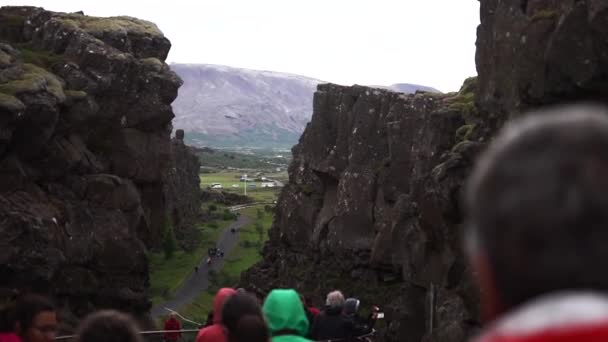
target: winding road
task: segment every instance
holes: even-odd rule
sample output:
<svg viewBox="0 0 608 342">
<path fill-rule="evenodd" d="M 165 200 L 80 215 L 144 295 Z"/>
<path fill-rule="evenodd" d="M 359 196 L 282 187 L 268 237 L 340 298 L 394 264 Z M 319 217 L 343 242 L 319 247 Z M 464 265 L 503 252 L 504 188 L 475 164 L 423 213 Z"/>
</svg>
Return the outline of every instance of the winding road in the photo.
<svg viewBox="0 0 608 342">
<path fill-rule="evenodd" d="M 205 255 L 199 264 L 199 268 L 198 272 L 192 272 L 177 291 L 172 299 L 166 302 L 154 306 L 151 310 L 151 315 L 153 319 L 169 314 L 165 308 L 178 311 L 183 305 L 193 302 L 195 298 L 209 286 L 209 278 L 208 274 L 209 270 L 220 271 L 224 261 L 223 258 L 216 258 L 211 265 L 207 265 L 205 261 L 208 255 Z M 234 222 L 222 232 L 216 245 L 219 248 L 228 255 L 230 250 L 235 246 L 238 241 L 238 230 L 250 222 L 250 218 L 244 215 L 239 215 L 237 221 Z M 237 233 L 231 233 L 231 229 L 237 230 Z"/>
</svg>

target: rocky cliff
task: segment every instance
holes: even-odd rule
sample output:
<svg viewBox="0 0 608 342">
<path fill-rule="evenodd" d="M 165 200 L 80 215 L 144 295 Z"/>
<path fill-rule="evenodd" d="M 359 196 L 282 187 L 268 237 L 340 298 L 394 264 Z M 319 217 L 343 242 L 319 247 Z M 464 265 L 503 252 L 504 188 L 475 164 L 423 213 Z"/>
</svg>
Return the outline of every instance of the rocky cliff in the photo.
<svg viewBox="0 0 608 342">
<path fill-rule="evenodd" d="M 587 0 L 481 0 L 481 24 L 478 29 L 476 61 L 479 80 L 468 79 L 459 93 L 442 95 L 420 93 L 408 96 L 359 87 L 319 86 L 315 97 L 313 118 L 294 150 L 294 160 L 290 168 L 290 180 L 281 195 L 269 241 L 264 251 L 264 261 L 243 276 L 242 283 L 260 292 L 276 286 L 295 286 L 321 302 L 319 295 L 337 287 L 352 295 L 362 296 L 364 304 L 380 304 L 387 312 L 386 326 L 381 325 L 383 338 L 389 341 L 463 341 L 479 327 L 478 299 L 461 252 L 460 229 L 462 218 L 459 193 L 476 155 L 505 121 L 527 109 L 566 102 L 589 101 L 608 102 L 608 47 L 605 43 L 608 36 L 608 2 Z"/>
<path fill-rule="evenodd" d="M 78 13 L 62 14 L 31 7 L 2 7 L 0 13 L 0 287 L 6 291 L 15 288 L 49 292 L 56 296 L 68 311 L 80 315 L 96 307 L 113 307 L 141 314 L 148 310 L 148 272 L 146 249 L 159 242 L 168 217 L 176 210 L 179 217 L 183 208 L 194 210 L 184 197 L 171 202 L 168 196 L 168 171 L 182 168 L 171 164 L 187 158 L 189 167 L 198 167 L 180 152 L 172 156 L 171 151 L 185 149 L 179 140 L 172 145 L 170 139 L 171 121 L 174 116 L 170 103 L 176 98 L 181 81 L 164 62 L 171 44 L 154 24 L 129 17 L 101 18 L 89 17 Z"/>
<path fill-rule="evenodd" d="M 199 173 L 201 164 L 199 159 L 193 149 L 184 143 L 185 134 L 183 130 L 177 130 L 175 136 L 171 141 L 171 167 L 168 172 L 167 185 L 167 211 L 178 241 L 187 249 L 194 248 L 193 244 L 199 240 L 189 238 L 193 228 L 198 222 L 200 211 L 201 194 Z"/>
<path fill-rule="evenodd" d="M 341 288 L 347 295 L 360 296 L 366 305 L 379 304 L 387 313 L 386 339 L 397 341 L 418 341 L 430 330 L 431 324 L 462 340 L 477 317 L 476 295 L 468 279 L 458 237 L 458 226 L 462 220 L 456 202 L 462 178 L 467 172 L 480 145 L 476 140 L 475 126 L 478 122 L 473 101 L 475 79 L 467 81 L 459 93 L 446 94 L 420 93 L 409 95 L 362 87 L 345 87 L 333 85 L 320 85 L 315 95 L 313 118 L 293 152 L 294 160 L 289 169 L 290 180 L 280 196 L 270 240 L 264 251 L 264 262 L 243 276 L 243 283 L 263 293 L 272 287 L 293 286 L 312 296 L 320 303 L 320 296 L 333 288 Z M 433 295 L 436 305 L 428 305 Z"/>
</svg>

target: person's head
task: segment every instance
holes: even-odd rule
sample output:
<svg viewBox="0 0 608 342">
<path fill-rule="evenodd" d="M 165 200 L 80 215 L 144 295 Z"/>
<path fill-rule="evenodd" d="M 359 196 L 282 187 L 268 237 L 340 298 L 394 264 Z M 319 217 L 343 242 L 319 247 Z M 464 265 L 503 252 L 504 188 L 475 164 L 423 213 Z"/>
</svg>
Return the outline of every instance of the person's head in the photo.
<svg viewBox="0 0 608 342">
<path fill-rule="evenodd" d="M 235 289 L 229 288 L 221 288 L 217 293 L 214 299 L 213 306 L 213 320 L 214 324 L 222 324 L 222 314 L 223 306 L 227 299 L 237 293 Z"/>
<path fill-rule="evenodd" d="M 58 326 L 56 309 L 53 303 L 45 297 L 33 294 L 29 294 L 18 299 L 15 308 L 15 332 L 21 337 L 24 342 L 47 342 L 54 341 L 57 331 Z"/>
<path fill-rule="evenodd" d="M 78 328 L 76 334 L 75 342 L 143 342 L 136 323 L 130 316 L 114 310 L 103 310 L 94 313 L 85 318 Z"/>
<path fill-rule="evenodd" d="M 571 106 L 529 115 L 512 123 L 502 131 L 479 160 L 469 181 L 465 199 L 468 218 L 465 234 L 467 251 L 481 287 L 485 313 L 488 319 L 492 319 L 503 312 L 546 293 L 567 290 L 608 290 L 608 273 L 602 271 L 608 258 L 608 154 L 608 113 L 604 108 L 589 106 Z"/>
<path fill-rule="evenodd" d="M 176 315 L 175 312 L 171 312 L 169 315 L 169 319 L 174 320 L 176 319 Z"/>
<path fill-rule="evenodd" d="M 353 316 L 357 314 L 359 308 L 360 302 L 358 299 L 354 298 L 348 298 L 344 303 L 344 314 L 348 315 L 349 316 Z"/>
<path fill-rule="evenodd" d="M 345 300 L 343 295 L 340 291 L 336 290 L 329 293 L 326 298 L 326 305 L 331 308 L 342 308 Z"/>
<path fill-rule="evenodd" d="M 256 342 L 267 342 L 269 338 L 268 328 L 265 323 L 261 309 L 256 299 L 250 295 L 245 293 L 238 293 L 228 298 L 224 304 L 222 312 L 222 324 L 227 328 L 228 342 L 243 342 L 247 341 Z"/>
<path fill-rule="evenodd" d="M 268 323 L 269 330 L 273 335 L 281 331 L 292 331 L 293 333 L 303 337 L 307 335 L 309 327 L 309 322 L 300 298 L 297 292 L 292 289 L 275 289 L 270 292 L 265 301 L 263 307 L 263 312 Z"/>
</svg>

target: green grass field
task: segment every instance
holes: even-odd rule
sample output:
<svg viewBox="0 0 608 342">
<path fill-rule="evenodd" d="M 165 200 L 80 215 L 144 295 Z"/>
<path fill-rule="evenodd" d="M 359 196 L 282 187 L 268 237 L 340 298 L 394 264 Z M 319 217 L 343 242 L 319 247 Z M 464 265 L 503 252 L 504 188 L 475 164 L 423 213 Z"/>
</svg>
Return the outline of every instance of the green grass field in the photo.
<svg viewBox="0 0 608 342">
<path fill-rule="evenodd" d="M 244 187 L 245 183 L 239 181 L 244 172 L 232 170 L 213 173 L 204 174 L 200 174 L 201 188 L 206 188 L 214 183 L 218 183 L 222 184 L 223 188 L 222 190 L 241 194 L 245 194 Z M 271 202 L 277 199 L 280 189 L 281 188 L 261 188 L 261 182 L 247 182 L 248 185 L 255 184 L 256 188 L 247 188 L 247 195 L 251 197 L 256 201 Z M 285 172 L 266 174 L 266 177 L 284 182 L 284 184 L 287 180 L 287 173 Z M 252 177 L 254 173 L 253 173 L 248 176 Z M 235 188 L 232 186 L 234 185 L 239 186 Z"/>
<path fill-rule="evenodd" d="M 200 227 L 202 238 L 201 242 L 195 250 L 191 252 L 186 252 L 182 250 L 178 250 L 171 259 L 165 259 L 164 253 L 150 253 L 149 257 L 150 279 L 150 292 L 153 305 L 159 304 L 172 296 L 182 283 L 206 254 L 208 248 L 214 246 L 222 231 L 234 221 L 230 221 L 216 220 L 217 228 L 212 225 L 207 224 Z"/>
<path fill-rule="evenodd" d="M 179 310 L 184 316 L 198 322 L 204 322 L 208 313 L 212 308 L 213 297 L 219 288 L 234 286 L 238 281 L 242 272 L 250 268 L 262 259 L 260 252 L 264 243 L 268 238 L 268 231 L 272 224 L 273 216 L 271 213 L 263 212 L 263 207 L 251 207 L 241 211 L 241 214 L 251 218 L 251 222 L 240 230 L 238 244 L 226 255 L 222 269 L 210 279 L 212 284 L 208 289 L 197 297 L 194 302 Z M 261 235 L 256 227 L 256 222 L 262 225 Z M 258 219 L 257 209 L 262 210 L 263 216 Z"/>
</svg>

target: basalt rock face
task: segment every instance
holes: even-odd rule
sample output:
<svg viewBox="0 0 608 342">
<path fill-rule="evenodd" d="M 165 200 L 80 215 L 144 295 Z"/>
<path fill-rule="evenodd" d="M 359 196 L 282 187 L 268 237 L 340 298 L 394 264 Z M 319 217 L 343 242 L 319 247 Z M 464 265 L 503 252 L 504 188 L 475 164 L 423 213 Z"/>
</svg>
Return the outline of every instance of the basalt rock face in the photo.
<svg viewBox="0 0 608 342">
<path fill-rule="evenodd" d="M 342 289 L 347 296 L 360 296 L 363 305 L 380 305 L 386 313 L 381 339 L 392 341 L 419 341 L 431 332 L 431 321 L 436 338 L 454 341 L 463 340 L 477 323 L 478 314 L 476 293 L 469 279 L 461 249 L 459 234 L 462 219 L 458 206 L 458 197 L 462 182 L 481 146 L 479 132 L 483 131 L 473 103 L 474 79 L 468 81 L 459 93 L 445 94 L 420 93 L 409 95 L 356 86 L 320 85 L 315 95 L 313 118 L 294 150 L 294 159 L 289 170 L 290 179 L 280 196 L 269 241 L 264 250 L 264 261 L 243 276 L 242 284 L 263 293 L 274 287 L 288 286 L 298 288 L 322 305 L 322 295 L 335 287 Z M 433 296 L 435 305 L 429 304 Z"/>
<path fill-rule="evenodd" d="M 81 315 L 96 307 L 112 307 L 143 314 L 149 307 L 147 296 L 148 274 L 146 247 L 159 243 L 167 214 L 166 176 L 170 166 L 172 146 L 170 140 L 172 113 L 171 104 L 182 81 L 163 63 L 171 45 L 154 24 L 128 17 L 97 18 L 76 14 L 55 13 L 32 7 L 2 7 L 0 14 L 0 288 L 16 288 L 50 292 L 71 312 Z"/>
<path fill-rule="evenodd" d="M 608 34 L 608 2 L 601 0 L 529 0 L 525 1 L 517 0 L 504 1 L 492 0 L 482 0 L 481 4 L 481 24 L 478 28 L 476 62 L 479 75 L 479 91 L 478 101 L 481 109 L 501 121 L 527 109 L 545 105 L 577 101 L 600 101 L 605 103 L 608 96 L 608 46 L 605 41 Z"/>
<path fill-rule="evenodd" d="M 193 149 L 184 143 L 184 130 L 177 130 L 175 136 L 171 142 L 171 168 L 169 174 L 167 185 L 168 205 L 168 210 L 173 229 L 174 229 L 178 240 L 183 241 L 187 230 L 191 229 L 199 218 L 200 212 L 201 195 L 199 174 L 200 168 L 200 162 Z"/>
</svg>

